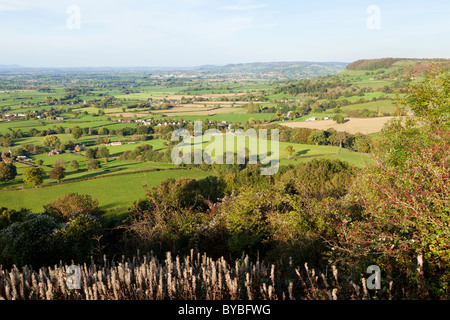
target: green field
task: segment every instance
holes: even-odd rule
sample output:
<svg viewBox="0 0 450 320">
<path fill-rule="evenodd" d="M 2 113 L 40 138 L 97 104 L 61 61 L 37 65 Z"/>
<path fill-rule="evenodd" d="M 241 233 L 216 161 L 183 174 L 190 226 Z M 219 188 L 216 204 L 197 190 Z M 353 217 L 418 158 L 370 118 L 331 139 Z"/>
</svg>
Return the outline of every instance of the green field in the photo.
<svg viewBox="0 0 450 320">
<path fill-rule="evenodd" d="M 379 101 L 374 101 L 363 103 L 345 106 L 340 108 L 345 114 L 345 111 L 357 109 L 361 110 L 366 109 L 370 111 L 379 112 L 377 113 L 390 112 L 388 113 L 394 112 L 396 108 L 394 105 L 392 100 L 377 100 Z"/>
<path fill-rule="evenodd" d="M 179 179 L 180 178 L 191 178 L 200 179 L 212 174 L 195 170 L 162 170 L 130 175 L 106 177 L 85 181 L 79 181 L 75 183 L 65 183 L 44 187 L 25 189 L 21 191 L 0 191 L 0 205 L 13 209 L 28 208 L 37 212 L 42 211 L 43 205 L 51 201 L 68 193 L 73 192 L 81 194 L 88 194 L 98 199 L 101 207 L 107 210 L 116 210 L 126 208 L 132 205 L 134 201 L 145 197 L 145 190 L 142 185 L 146 185 L 150 188 L 169 178 Z"/>
<path fill-rule="evenodd" d="M 369 155 L 356 152 L 342 148 L 340 151 L 338 146 L 326 146 L 305 144 L 301 144 L 286 142 L 279 142 L 279 150 L 278 150 L 280 165 L 303 163 L 315 158 L 324 158 L 337 159 L 348 162 L 357 167 L 362 167 L 372 162 Z M 201 146 L 202 150 L 208 149 L 212 156 L 223 156 L 223 151 L 238 152 L 238 146 L 244 146 L 248 149 L 250 154 L 259 154 L 260 150 L 260 144 L 265 143 L 267 147 L 267 152 L 271 152 L 271 141 L 242 137 L 235 137 L 234 143 L 230 146 L 226 146 L 226 141 L 224 136 L 211 136 L 207 138 L 207 142 L 203 142 Z M 193 151 L 195 146 L 194 141 L 191 140 L 191 144 L 181 144 L 180 149 L 184 146 L 187 146 L 181 150 L 188 153 Z M 289 145 L 294 148 L 294 152 L 290 157 L 286 149 Z M 213 147 L 223 146 L 222 152 Z M 221 144 L 213 145 L 217 138 L 219 142 L 222 140 Z"/>
</svg>

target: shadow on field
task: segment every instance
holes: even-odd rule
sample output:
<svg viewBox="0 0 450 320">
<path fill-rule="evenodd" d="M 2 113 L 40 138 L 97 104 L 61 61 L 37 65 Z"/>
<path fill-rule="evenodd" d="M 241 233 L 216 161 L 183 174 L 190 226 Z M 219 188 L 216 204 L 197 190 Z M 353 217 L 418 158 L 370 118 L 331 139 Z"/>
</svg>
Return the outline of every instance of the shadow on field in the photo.
<svg viewBox="0 0 450 320">
<path fill-rule="evenodd" d="M 107 211 L 109 209 L 114 209 L 121 203 L 119 202 L 112 202 L 114 203 L 110 203 L 106 205 L 101 206 L 101 210 L 102 209 Z"/>
<path fill-rule="evenodd" d="M 66 172 L 66 176 L 62 182 L 69 182 L 87 179 L 92 178 L 103 175 L 106 173 L 108 173 L 114 172 L 115 173 L 126 169 L 124 168 L 120 168 L 115 170 L 105 169 L 107 170 L 98 169 L 91 171 L 87 169 L 82 169 L 78 171 Z M 82 173 L 86 173 L 85 175 L 74 177 L 69 177 L 72 175 L 79 174 Z"/>
<path fill-rule="evenodd" d="M 310 150 L 311 149 L 306 149 L 302 150 L 296 153 L 295 156 L 299 156 L 307 154 Z"/>
</svg>

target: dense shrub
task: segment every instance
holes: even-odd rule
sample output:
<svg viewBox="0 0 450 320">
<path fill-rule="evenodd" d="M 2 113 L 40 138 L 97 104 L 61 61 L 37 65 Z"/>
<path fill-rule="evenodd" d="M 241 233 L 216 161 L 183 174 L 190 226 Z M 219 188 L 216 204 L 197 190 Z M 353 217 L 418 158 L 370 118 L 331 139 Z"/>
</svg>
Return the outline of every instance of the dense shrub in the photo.
<svg viewBox="0 0 450 320">
<path fill-rule="evenodd" d="M 39 266 L 55 262 L 55 258 L 53 248 L 53 243 L 51 237 L 53 231 L 58 227 L 58 223 L 56 219 L 44 214 L 29 213 L 22 222 L 12 224 L 8 227 L 0 231 L 0 264 L 8 266 L 14 264 L 22 266 L 28 264 L 35 266 Z"/>
<path fill-rule="evenodd" d="M 73 218 L 66 222 L 61 222 L 57 219 L 45 214 L 26 213 L 20 220 L 13 223 L 0 231 L 0 265 L 11 266 L 14 264 L 20 266 L 27 265 L 32 265 L 38 267 L 45 265 L 57 263 L 61 261 L 69 262 L 73 260 L 81 263 L 85 261 L 92 255 L 97 244 L 97 239 L 101 234 L 101 225 L 98 219 L 89 215 L 80 215 Z"/>
<path fill-rule="evenodd" d="M 397 280 L 397 284 L 412 290 L 415 298 L 438 297 L 448 293 L 450 257 L 450 207 L 449 203 L 450 185 L 448 181 L 450 150 L 450 135 L 448 129 L 448 109 L 450 85 L 450 77 L 432 73 L 421 82 L 410 87 L 406 101 L 413 111 L 417 111 L 417 116 L 408 120 L 396 119 L 387 126 L 376 145 L 376 165 L 368 168 L 357 178 L 348 196 L 349 210 L 340 211 L 340 223 L 335 226 L 340 238 L 335 244 L 335 252 L 340 255 L 340 260 L 352 264 L 375 263 L 383 266 L 389 277 Z"/>
<path fill-rule="evenodd" d="M 71 261 L 71 260 L 79 262 L 87 261 L 97 248 L 98 240 L 102 227 L 100 222 L 97 218 L 90 215 L 77 215 L 69 220 L 67 223 L 62 224 L 62 226 L 54 231 L 51 237 L 54 247 L 53 249 L 57 257 L 63 261 Z"/>
<path fill-rule="evenodd" d="M 3 207 L 1 208 L 0 209 L 0 230 L 4 229 L 11 225 L 12 223 L 19 222 L 23 221 L 29 212 L 29 209 L 14 210 Z"/>
<path fill-rule="evenodd" d="M 224 184 L 221 179 L 211 176 L 201 180 L 187 179 L 170 179 L 163 182 L 152 190 L 147 192 L 147 198 L 136 202 L 129 219 L 129 224 L 124 226 L 133 240 L 137 238 L 137 244 L 141 247 L 153 249 L 158 252 L 164 252 L 164 250 L 189 250 L 189 244 L 195 236 L 200 236 L 198 227 L 209 222 L 212 217 L 210 207 L 224 195 Z"/>
<path fill-rule="evenodd" d="M 99 208 L 99 202 L 90 195 L 85 195 L 74 193 L 70 193 L 56 199 L 52 202 L 48 203 L 44 206 L 44 213 L 51 216 L 56 218 L 62 221 L 68 221 L 73 218 L 77 216 L 84 215 L 99 216 L 105 212 Z"/>
</svg>

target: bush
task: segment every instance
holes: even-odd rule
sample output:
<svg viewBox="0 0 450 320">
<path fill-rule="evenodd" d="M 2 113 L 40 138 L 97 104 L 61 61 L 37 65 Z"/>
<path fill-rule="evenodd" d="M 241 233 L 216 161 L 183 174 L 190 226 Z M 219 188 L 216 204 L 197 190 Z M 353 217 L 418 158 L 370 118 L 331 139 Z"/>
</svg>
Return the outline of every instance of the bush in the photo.
<svg viewBox="0 0 450 320">
<path fill-rule="evenodd" d="M 98 169 L 101 167 L 100 161 L 93 159 L 92 159 L 88 161 L 86 165 L 88 169 L 89 169 L 93 170 Z"/>
<path fill-rule="evenodd" d="M 36 267 L 46 264 L 56 263 L 53 249 L 51 235 L 54 230 L 58 227 L 58 223 L 56 219 L 47 215 L 41 214 L 29 213 L 22 222 L 12 224 L 8 227 L 0 231 L 0 264 L 8 266 L 15 264 L 19 266 L 30 264 Z"/>
<path fill-rule="evenodd" d="M 1 208 L 0 209 L 0 230 L 4 229 L 10 226 L 12 223 L 19 222 L 23 221 L 29 212 L 30 211 L 26 209 L 22 209 L 18 211 L 9 209 L 4 207 L 3 207 Z"/>
<path fill-rule="evenodd" d="M 54 231 L 52 235 L 52 239 L 57 257 L 63 261 L 69 261 L 73 260 L 76 262 L 82 262 L 87 261 L 96 248 L 97 238 L 99 235 L 102 228 L 100 221 L 97 218 L 90 215 L 79 215 L 74 217 L 60 228 Z"/>
<path fill-rule="evenodd" d="M 98 217 L 105 212 L 99 208 L 99 202 L 90 195 L 83 195 L 75 193 L 69 193 L 63 197 L 55 199 L 53 202 L 44 205 L 44 213 L 53 217 L 61 221 L 69 221 L 77 216 L 91 215 L 92 216 Z"/>
<path fill-rule="evenodd" d="M 205 247 L 201 239 L 211 239 L 197 229 L 203 225 L 208 225 L 213 216 L 214 203 L 223 195 L 224 183 L 216 177 L 208 177 L 200 180 L 186 179 L 169 179 L 158 186 L 147 192 L 147 198 L 136 202 L 131 212 L 128 225 L 123 226 L 127 231 L 132 244 L 137 243 L 139 248 L 152 249 L 156 252 L 161 252 L 174 249 L 188 251 L 190 243 L 195 242 L 197 247 Z M 137 241 L 133 242 L 133 236 Z M 211 246 L 210 242 L 205 246 Z"/>
<path fill-rule="evenodd" d="M 101 225 L 98 219 L 89 215 L 77 216 L 65 223 L 61 223 L 55 218 L 45 214 L 26 213 L 20 212 L 20 217 L 6 228 L 0 231 L 0 265 L 11 266 L 14 264 L 18 266 L 31 265 L 35 267 L 54 264 L 60 261 L 70 262 L 72 260 L 80 262 L 85 262 L 94 252 L 97 237 L 100 236 Z"/>
</svg>

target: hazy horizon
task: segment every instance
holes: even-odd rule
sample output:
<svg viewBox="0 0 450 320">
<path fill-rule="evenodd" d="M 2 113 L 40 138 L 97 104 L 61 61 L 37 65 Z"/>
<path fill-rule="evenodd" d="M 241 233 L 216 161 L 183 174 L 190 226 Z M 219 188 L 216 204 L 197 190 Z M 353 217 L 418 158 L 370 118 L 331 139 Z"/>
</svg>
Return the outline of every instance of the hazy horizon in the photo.
<svg viewBox="0 0 450 320">
<path fill-rule="evenodd" d="M 271 63 L 328 63 L 345 64 L 349 64 L 354 61 L 347 62 L 343 61 L 256 61 L 252 62 L 241 63 L 237 62 L 235 63 L 219 64 L 209 64 L 188 66 L 178 65 L 153 66 L 149 65 L 147 66 L 141 65 L 119 66 L 121 65 L 113 66 L 108 65 L 100 66 L 35 66 L 28 66 L 16 64 L 0 64 L 0 68 L 35 69 L 97 69 L 117 68 L 118 69 L 122 68 L 127 69 L 138 68 L 147 69 L 191 69 L 209 67 L 222 67 L 234 65 L 248 64 Z"/>
</svg>

